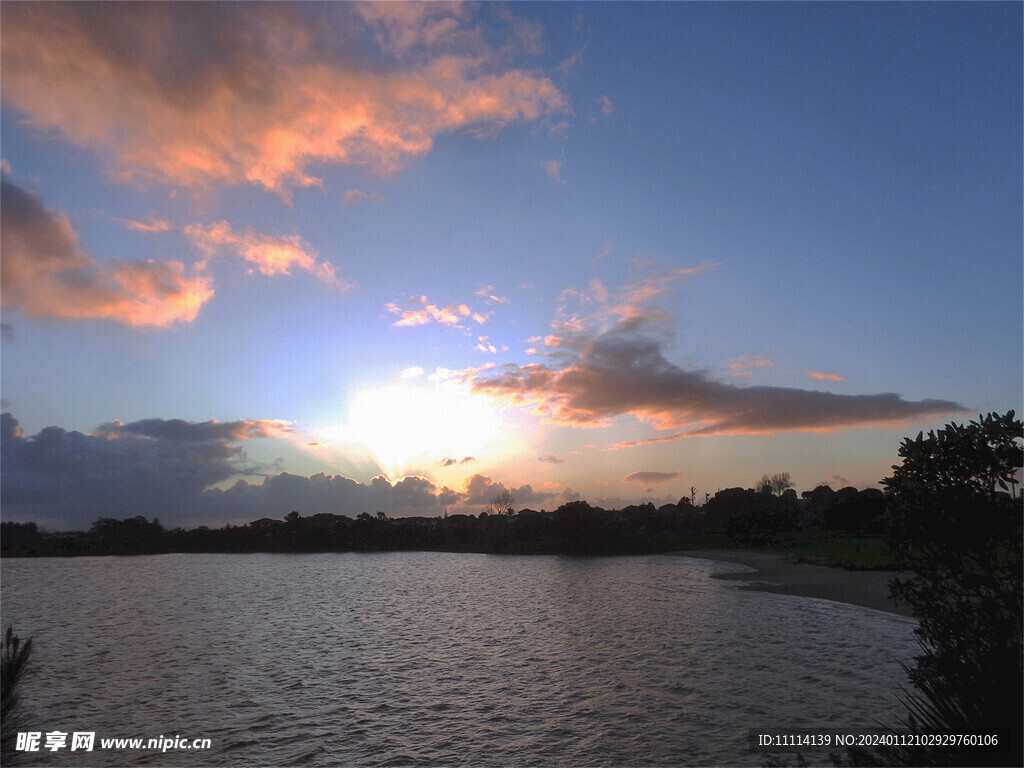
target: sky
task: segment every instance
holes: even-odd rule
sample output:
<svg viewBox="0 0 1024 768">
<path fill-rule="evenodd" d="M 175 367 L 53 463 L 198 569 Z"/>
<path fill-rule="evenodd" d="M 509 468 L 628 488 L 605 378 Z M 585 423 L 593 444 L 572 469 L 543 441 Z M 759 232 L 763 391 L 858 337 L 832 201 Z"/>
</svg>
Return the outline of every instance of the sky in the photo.
<svg viewBox="0 0 1024 768">
<path fill-rule="evenodd" d="M 1022 410 L 1022 6 L 1018 3 L 114 3 L 24 3 L 0 5 L 2 121 L 2 509 L 4 520 L 33 520 L 50 529 L 83 529 L 98 517 L 145 516 L 183 527 L 321 512 L 419 515 L 478 511 L 504 489 L 514 492 L 517 507 L 549 510 L 576 498 L 609 508 L 753 486 L 764 473 L 789 472 L 799 492 L 819 485 L 873 487 L 892 470 L 902 438 L 991 411 Z"/>
</svg>

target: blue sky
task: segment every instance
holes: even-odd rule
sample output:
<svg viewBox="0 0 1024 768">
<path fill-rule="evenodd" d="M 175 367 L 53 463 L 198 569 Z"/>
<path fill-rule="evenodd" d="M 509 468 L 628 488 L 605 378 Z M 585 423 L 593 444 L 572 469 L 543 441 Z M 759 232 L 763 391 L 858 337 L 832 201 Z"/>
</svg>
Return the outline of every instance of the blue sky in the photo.
<svg viewBox="0 0 1024 768">
<path fill-rule="evenodd" d="M 800 491 L 824 483 L 869 487 L 887 474 L 902 436 L 1021 403 L 1021 5 L 1012 3 L 876 3 L 163 4 L 132 7 L 20 3 L 3 5 L 3 284 L 4 516 L 62 526 L 90 523 L 96 512 L 152 515 L 183 524 L 324 511 L 429 514 L 475 509 L 505 487 L 525 506 L 549 509 L 577 496 L 608 506 L 753 485 L 764 472 L 790 471 Z"/>
</svg>

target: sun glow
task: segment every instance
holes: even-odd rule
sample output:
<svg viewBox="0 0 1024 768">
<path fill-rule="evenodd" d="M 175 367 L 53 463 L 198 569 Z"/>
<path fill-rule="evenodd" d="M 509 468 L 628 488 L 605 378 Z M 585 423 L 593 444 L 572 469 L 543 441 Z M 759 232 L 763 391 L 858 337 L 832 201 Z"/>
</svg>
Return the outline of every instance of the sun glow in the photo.
<svg viewBox="0 0 1024 768">
<path fill-rule="evenodd" d="M 421 377 L 408 373 L 417 369 L 407 369 L 398 381 L 356 390 L 348 404 L 347 423 L 342 432 L 345 440 L 366 446 L 383 470 L 393 478 L 409 473 L 437 467 L 443 460 L 451 458 L 459 462 L 469 457 L 488 462 L 501 458 L 520 448 L 519 432 L 511 427 L 509 417 L 488 400 L 472 394 L 462 382 Z"/>
</svg>

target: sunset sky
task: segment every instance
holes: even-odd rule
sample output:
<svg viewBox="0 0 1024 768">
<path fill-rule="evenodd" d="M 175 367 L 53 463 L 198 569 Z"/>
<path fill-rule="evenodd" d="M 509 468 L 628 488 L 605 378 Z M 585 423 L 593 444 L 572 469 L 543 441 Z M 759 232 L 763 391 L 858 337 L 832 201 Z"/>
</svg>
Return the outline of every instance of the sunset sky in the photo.
<svg viewBox="0 0 1024 768">
<path fill-rule="evenodd" d="M 7 3 L 2 4 L 2 276 L 3 516 L 58 528 L 83 528 L 100 516 L 157 515 L 167 525 L 236 522 L 297 511 L 420 515 L 476 511 L 507 487 L 521 506 L 551 509 L 576 497 L 607 507 L 753 485 L 763 473 L 790 472 L 798 491 L 819 485 L 871 487 L 888 474 L 902 436 L 1022 405 L 1021 3 L 735 3 L 155 4 Z"/>
</svg>

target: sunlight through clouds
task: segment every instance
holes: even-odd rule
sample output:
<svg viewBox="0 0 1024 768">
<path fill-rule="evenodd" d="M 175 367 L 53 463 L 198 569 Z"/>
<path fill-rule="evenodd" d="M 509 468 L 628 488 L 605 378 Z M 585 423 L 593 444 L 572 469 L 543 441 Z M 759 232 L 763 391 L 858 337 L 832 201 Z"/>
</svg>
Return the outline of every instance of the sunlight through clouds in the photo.
<svg viewBox="0 0 1024 768">
<path fill-rule="evenodd" d="M 875 485 L 891 465 L 899 439 L 963 413 L 1008 409 L 1020 401 L 1020 6 L 1006 3 L 889 4 L 652 3 L 638 13 L 624 3 L 326 2 L 154 2 L 0 2 L 0 92 L 3 126 L 0 280 L 3 408 L 41 444 L 59 428 L 68 447 L 99 425 L 287 419 L 293 431 L 239 443 L 247 457 L 220 466 L 204 509 L 195 506 L 197 487 L 166 506 L 222 522 L 255 509 L 274 517 L 304 498 L 312 509 L 436 513 L 505 488 L 549 506 L 571 498 L 639 500 L 652 487 L 663 493 L 749 484 L 766 469 L 791 471 L 800 490 L 832 476 Z M 42 470 L 49 467 L 25 435 L 11 443 Z M 96 493 L 114 509 L 131 509 L 114 484 Z M 684 473 L 663 483 L 635 472 Z M 91 458 L 111 447 L 89 439 Z"/>
<path fill-rule="evenodd" d="M 472 394 L 462 380 L 440 371 L 424 378 L 422 369 L 414 367 L 403 370 L 397 380 L 370 387 L 360 387 L 349 398 L 343 425 L 339 427 L 337 435 L 347 441 L 365 445 L 389 477 L 396 478 L 407 473 L 438 465 L 446 456 L 473 457 L 478 461 L 495 462 L 521 450 L 521 433 L 514 429 L 512 416 L 504 413 L 488 400 Z"/>
</svg>

